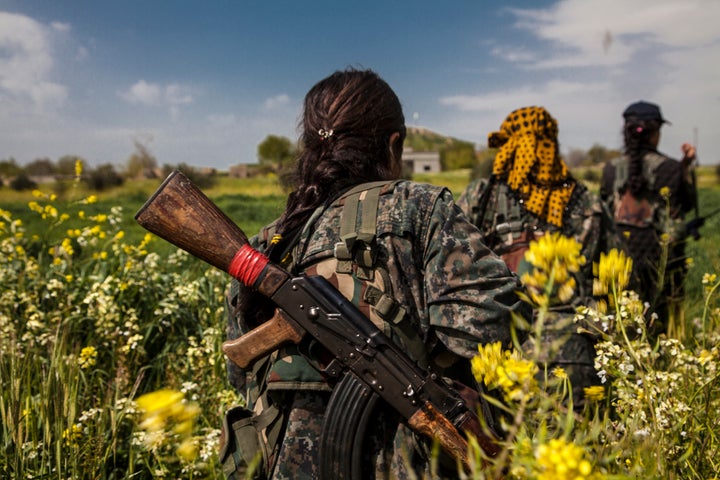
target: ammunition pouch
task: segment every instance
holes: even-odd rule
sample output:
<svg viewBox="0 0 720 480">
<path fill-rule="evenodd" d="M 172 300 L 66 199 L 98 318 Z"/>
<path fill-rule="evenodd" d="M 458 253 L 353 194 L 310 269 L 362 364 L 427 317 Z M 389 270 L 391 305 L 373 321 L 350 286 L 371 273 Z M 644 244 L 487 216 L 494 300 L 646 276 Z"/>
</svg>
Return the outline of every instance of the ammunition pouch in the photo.
<svg viewBox="0 0 720 480">
<path fill-rule="evenodd" d="M 277 407 L 271 406 L 258 415 L 244 407 L 236 406 L 227 411 L 223 420 L 219 457 L 225 477 L 229 480 L 243 480 L 247 479 L 260 480 L 266 479 L 270 468 L 271 454 L 269 450 L 273 444 L 265 441 L 265 435 L 272 436 L 274 432 L 282 422 L 277 421 L 280 416 Z M 270 427 L 274 424 L 275 428 Z"/>
</svg>

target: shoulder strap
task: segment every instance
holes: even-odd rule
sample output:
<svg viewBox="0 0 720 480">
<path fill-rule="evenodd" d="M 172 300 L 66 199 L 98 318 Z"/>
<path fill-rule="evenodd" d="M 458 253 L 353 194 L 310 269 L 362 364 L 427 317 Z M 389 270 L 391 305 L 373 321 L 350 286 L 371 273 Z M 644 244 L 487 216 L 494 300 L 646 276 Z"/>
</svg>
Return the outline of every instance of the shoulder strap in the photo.
<svg viewBox="0 0 720 480">
<path fill-rule="evenodd" d="M 387 192 L 391 192 L 398 180 L 366 183 L 359 185 L 345 193 L 339 200 L 342 205 L 340 221 L 340 241 L 334 245 L 333 255 L 336 262 L 335 273 L 339 275 L 347 275 L 353 277 L 362 284 L 357 299 L 372 307 L 373 313 L 382 324 L 381 329 L 386 332 L 392 331 L 403 343 L 420 364 L 424 366 L 428 366 L 428 357 L 422 337 L 408 317 L 404 308 L 393 296 L 391 279 L 388 272 L 382 266 L 377 264 L 377 246 L 376 242 L 378 209 L 381 196 Z M 352 292 L 342 291 L 345 296 Z M 346 288 L 350 284 L 342 283 Z"/>
<path fill-rule="evenodd" d="M 613 192 L 617 192 L 624 186 L 627 181 L 629 177 L 629 162 L 627 158 L 623 156 L 624 157 L 619 157 L 613 161 L 615 172 L 614 180 L 613 185 Z"/>
<path fill-rule="evenodd" d="M 394 185 L 398 181 L 382 181 L 362 184 L 352 189 L 343 196 L 344 206 L 341 216 L 340 241 L 335 246 L 334 255 L 338 260 L 337 273 L 351 273 L 353 260 L 359 267 L 357 274 L 358 278 L 365 280 L 372 280 L 375 257 L 373 246 L 377 225 L 377 211 L 380 195 L 389 185 Z M 360 226 L 357 228 L 357 221 L 360 214 Z"/>
<path fill-rule="evenodd" d="M 656 152 L 647 152 L 643 158 L 643 174 L 648 180 L 648 184 L 652 187 L 650 188 L 655 188 L 656 175 L 655 174 L 656 169 L 666 160 L 666 157 Z"/>
</svg>

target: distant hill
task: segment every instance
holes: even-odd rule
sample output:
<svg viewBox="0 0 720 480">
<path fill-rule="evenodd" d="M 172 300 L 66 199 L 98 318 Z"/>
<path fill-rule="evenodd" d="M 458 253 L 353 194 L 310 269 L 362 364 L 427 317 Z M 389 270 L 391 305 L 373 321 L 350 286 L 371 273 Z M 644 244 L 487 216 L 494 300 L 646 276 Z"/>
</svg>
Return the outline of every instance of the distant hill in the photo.
<svg viewBox="0 0 720 480">
<path fill-rule="evenodd" d="M 407 150 L 411 149 L 416 152 L 439 152 L 442 169 L 443 171 L 474 167 L 477 161 L 474 143 L 447 136 L 442 135 L 425 128 L 419 127 L 408 127 L 404 147 Z"/>
<path fill-rule="evenodd" d="M 464 149 L 469 146 L 474 149 L 474 143 L 443 135 L 432 131 L 423 127 L 408 127 L 405 142 L 404 144 L 405 148 L 410 148 L 414 151 L 437 151 L 441 152 L 458 148 Z"/>
</svg>

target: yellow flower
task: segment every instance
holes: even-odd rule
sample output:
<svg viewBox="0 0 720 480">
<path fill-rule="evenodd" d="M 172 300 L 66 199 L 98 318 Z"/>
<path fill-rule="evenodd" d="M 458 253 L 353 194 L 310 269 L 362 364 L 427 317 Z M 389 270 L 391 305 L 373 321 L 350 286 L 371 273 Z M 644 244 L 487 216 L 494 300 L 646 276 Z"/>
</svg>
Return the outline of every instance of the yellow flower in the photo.
<svg viewBox="0 0 720 480">
<path fill-rule="evenodd" d="M 521 280 L 525 286 L 532 302 L 541 307 L 548 306 L 553 300 L 558 299 L 562 303 L 567 303 L 575 293 L 576 282 L 572 274 L 578 273 L 587 260 L 581 254 L 582 245 L 573 238 L 564 236 L 557 232 L 553 232 L 545 235 L 531 242 L 528 249 L 524 255 L 525 260 L 533 267 L 532 271 L 522 275 Z"/>
<path fill-rule="evenodd" d="M 192 462 L 197 457 L 198 453 L 198 449 L 195 441 L 190 438 L 186 438 L 178 447 L 176 451 L 177 455 L 184 460 L 188 462 Z"/>
<path fill-rule="evenodd" d="M 585 398 L 591 401 L 602 401 L 605 397 L 605 390 L 603 386 L 595 385 L 596 386 L 585 387 L 584 392 Z"/>
<path fill-rule="evenodd" d="M 666 186 L 663 186 L 659 191 L 660 195 L 664 198 L 669 198 L 670 196 L 670 188 Z"/>
<path fill-rule="evenodd" d="M 198 446 L 192 435 L 196 419 L 200 413 L 200 407 L 195 403 L 186 401 L 182 392 L 169 389 L 163 389 L 143 395 L 136 399 L 136 403 L 142 413 L 141 427 L 149 432 L 145 443 L 151 448 L 157 448 L 158 438 L 165 442 L 174 441 L 181 441 L 176 448 L 177 455 L 183 460 L 189 462 L 195 459 L 198 453 Z"/>
<path fill-rule="evenodd" d="M 706 365 L 707 363 L 713 359 L 713 354 L 712 352 L 705 349 L 702 349 L 698 356 L 699 363 L 702 365 Z"/>
<path fill-rule="evenodd" d="M 568 378 L 567 372 L 561 367 L 556 367 L 552 370 L 552 374 L 556 377 L 564 380 Z"/>
<path fill-rule="evenodd" d="M 147 414 L 154 414 L 156 413 L 165 415 L 177 412 L 178 406 L 182 401 L 184 397 L 183 393 L 178 391 L 167 389 L 160 390 L 145 394 L 137 398 L 136 402 L 139 408 Z"/>
<path fill-rule="evenodd" d="M 534 362 L 522 358 L 520 353 L 516 351 L 503 351 L 500 342 L 477 347 L 480 353 L 471 359 L 472 372 L 478 382 L 483 382 L 489 389 L 500 388 L 508 399 L 519 400 L 532 394 L 535 384 L 534 376 L 538 369 Z"/>
<path fill-rule="evenodd" d="M 589 461 L 583 458 L 585 453 L 582 448 L 572 443 L 559 439 L 552 439 L 546 444 L 539 445 L 536 451 L 537 464 L 536 467 L 538 480 L 581 480 L 591 478 L 592 466 Z"/>
<path fill-rule="evenodd" d="M 479 354 L 471 359 L 471 363 L 472 373 L 478 382 L 482 382 L 487 386 L 495 385 L 498 381 L 497 370 L 498 366 L 502 363 L 504 355 L 500 341 L 495 343 L 478 346 Z"/>
<path fill-rule="evenodd" d="M 78 441 L 82 436 L 82 429 L 81 425 L 77 423 L 66 429 L 63 433 L 63 438 L 67 446 L 76 446 Z"/>
<path fill-rule="evenodd" d="M 31 210 L 41 214 L 43 213 L 43 209 L 37 202 L 33 201 L 32 201 L 28 203 L 28 206 Z"/>
<path fill-rule="evenodd" d="M 74 253 L 74 249 L 72 243 L 72 241 L 68 238 L 64 238 L 61 244 L 61 248 L 68 256 L 72 256 Z"/>
<path fill-rule="evenodd" d="M 593 265 L 593 272 L 596 277 L 593 286 L 593 294 L 598 295 L 602 295 L 614 292 L 618 294 L 626 288 L 629 282 L 633 264 L 632 259 L 626 256 L 623 252 L 616 249 L 611 249 L 607 254 L 602 251 L 599 262 Z"/>
<path fill-rule="evenodd" d="M 80 159 L 76 159 L 75 166 L 75 176 L 79 178 L 81 176 L 83 169 L 83 165 L 81 160 Z"/>
<path fill-rule="evenodd" d="M 510 355 L 508 355 L 502 365 L 497 369 L 498 378 L 498 383 L 505 393 L 506 398 L 517 401 L 530 398 L 534 392 L 536 384 L 534 376 L 537 372 L 538 368 L 534 362 L 530 360 L 522 359 L 518 353 L 514 352 Z"/>
<path fill-rule="evenodd" d="M 96 348 L 92 346 L 85 346 L 81 351 L 79 359 L 79 364 L 82 369 L 85 369 L 95 365 L 96 364 L 97 352 Z"/>
</svg>

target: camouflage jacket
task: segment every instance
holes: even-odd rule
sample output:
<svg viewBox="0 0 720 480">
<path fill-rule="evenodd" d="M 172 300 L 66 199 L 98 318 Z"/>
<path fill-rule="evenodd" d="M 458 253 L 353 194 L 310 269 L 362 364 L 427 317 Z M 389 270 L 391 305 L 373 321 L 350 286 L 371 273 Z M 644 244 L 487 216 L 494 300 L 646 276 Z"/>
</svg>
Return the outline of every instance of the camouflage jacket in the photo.
<svg viewBox="0 0 720 480">
<path fill-rule="evenodd" d="M 650 186 L 648 194 L 658 196 L 661 189 L 665 187 L 668 189 L 670 208 L 670 216 L 677 219 L 682 218 L 696 206 L 697 200 L 696 188 L 685 176 L 680 162 L 656 151 L 648 151 L 644 158 L 644 176 L 648 179 Z M 617 173 L 621 170 L 627 171 L 629 159 L 626 155 L 612 160 L 604 165 L 600 189 L 601 200 L 611 206 L 608 210 L 613 211 L 612 207 L 616 191 L 623 188 L 627 175 L 623 178 Z"/>
<path fill-rule="evenodd" d="M 580 288 L 573 302 L 583 302 L 592 295 L 593 263 L 599 260 L 600 253 L 606 250 L 607 246 L 605 234 L 610 218 L 599 199 L 583 184 L 578 182 L 566 207 L 562 228 L 543 222 L 535 216 L 525 211 L 504 182 L 493 179 L 476 179 L 469 184 L 458 200 L 458 205 L 468 217 L 483 233 L 485 243 L 498 253 L 502 253 L 504 246 L 511 246 L 521 231 L 531 232 L 530 241 L 548 232 L 560 231 L 563 235 L 576 239 L 582 246 L 581 252 L 587 261 L 577 282 Z"/>
<path fill-rule="evenodd" d="M 440 187 L 404 181 L 394 185 L 394 190 L 380 196 L 376 227 L 377 257 L 374 261 L 388 271 L 392 296 L 398 301 L 429 351 L 444 348 L 456 356 L 468 359 L 477 353 L 477 345 L 498 341 L 510 345 L 510 312 L 523 308 L 515 294 L 520 283 L 502 261 L 483 242 L 476 228 L 467 221 L 455 204 L 451 192 Z M 329 206 L 311 225 L 307 225 L 286 263 L 292 264 L 292 271 L 323 275 L 337 286 L 338 280 L 334 272 L 320 271 L 314 266 L 334 255 L 335 246 L 340 240 L 340 225 L 344 199 L 341 198 Z M 258 321 L 246 319 L 242 310 L 231 310 L 229 338 L 235 337 L 248 331 Z M 284 378 L 271 378 L 269 383 L 283 383 L 278 388 L 294 389 L 306 382 L 305 377 L 292 378 L 289 370 Z M 273 228 L 267 227 L 249 241 L 256 248 L 264 252 Z M 243 289 L 234 281 L 232 292 Z M 398 343 L 403 340 L 389 332 Z"/>
<path fill-rule="evenodd" d="M 697 206 L 697 191 L 695 185 L 687 178 L 680 162 L 656 151 L 647 151 L 643 158 L 643 176 L 648 180 L 648 187 L 637 196 L 626 193 L 630 158 L 626 155 L 613 159 L 605 165 L 600 188 L 600 195 L 609 212 L 621 211 L 629 196 L 639 202 L 647 202 L 649 223 L 647 227 L 628 225 L 616 218 L 612 233 L 609 237 L 612 247 L 622 250 L 633 259 L 633 271 L 629 288 L 636 291 L 641 298 L 653 306 L 651 310 L 658 314 L 660 322 L 653 327 L 656 332 L 663 332 L 669 317 L 668 301 L 681 302 L 684 296 L 684 279 L 686 274 L 685 251 L 686 240 L 685 215 Z M 665 258 L 662 238 L 663 234 L 668 234 L 669 242 L 665 266 L 659 264 L 661 258 Z M 658 272 L 664 272 L 664 278 L 660 278 Z"/>
<path fill-rule="evenodd" d="M 406 181 L 392 183 L 379 197 L 375 230 L 374 263 L 387 272 L 388 289 L 404 313 L 404 333 L 379 325 L 414 358 L 421 362 L 425 356 L 445 365 L 464 363 L 477 353 L 478 345 L 497 341 L 511 345 L 511 313 L 516 312 L 527 315 L 527 309 L 515 295 L 520 283 L 500 258 L 485 245 L 476 227 L 470 224 L 454 202 L 451 192 L 444 188 Z M 325 268 L 325 260 L 334 258 L 337 243 L 341 243 L 342 215 L 346 197 L 341 197 L 315 216 L 305 227 L 297 243 L 282 263 L 295 273 L 321 274 L 336 286 L 349 280 L 337 276 L 333 268 Z M 317 368 L 323 359 L 314 357 L 312 345 L 299 344 L 272 355 L 269 372 L 257 381 L 265 383 L 270 391 L 283 392 L 302 390 L 328 391 L 329 385 Z M 248 318 L 243 308 L 233 307 L 235 298 L 244 289 L 234 282 L 229 300 L 229 337 L 235 337 L 246 332 L 258 320 Z M 298 478 L 298 471 L 282 473 L 288 465 L 302 463 L 309 478 L 313 476 L 313 448 L 305 448 L 302 459 L 287 458 L 280 454 L 274 478 Z M 233 368 L 230 376 L 237 386 L 249 387 L 248 405 L 258 411 L 253 393 L 255 385 L 244 382 L 244 373 Z M 271 240 L 273 228 L 269 225 L 250 241 L 262 252 Z M 378 466 L 378 472 L 390 469 L 400 478 L 406 478 L 396 467 L 402 453 L 388 464 Z M 341 284 L 339 290 L 354 303 L 358 303 L 356 287 L 344 288 Z M 402 427 L 395 425 L 396 445 L 408 445 Z M 421 348 L 406 345 L 408 329 L 420 340 Z M 284 452 L 293 439 L 285 438 L 279 451 Z M 287 432 L 297 428 L 290 419 Z M 380 463 L 389 459 L 388 455 L 379 455 Z M 360 227 L 361 211 L 356 222 Z M 294 405 L 288 415 L 293 418 Z"/>
</svg>

